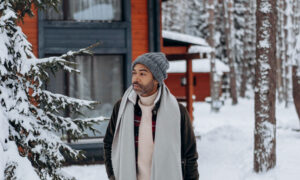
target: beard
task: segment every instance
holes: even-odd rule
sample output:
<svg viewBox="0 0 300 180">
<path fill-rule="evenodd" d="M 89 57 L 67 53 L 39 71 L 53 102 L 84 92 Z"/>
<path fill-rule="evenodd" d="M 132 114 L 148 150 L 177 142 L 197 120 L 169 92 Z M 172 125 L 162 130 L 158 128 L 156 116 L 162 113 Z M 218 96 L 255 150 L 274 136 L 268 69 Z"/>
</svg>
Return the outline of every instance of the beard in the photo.
<svg viewBox="0 0 300 180">
<path fill-rule="evenodd" d="M 153 90 L 155 86 L 154 81 L 149 82 L 148 84 L 144 85 L 139 84 L 138 82 L 134 82 L 132 83 L 134 91 L 139 95 L 141 96 L 146 95 L 153 91 Z"/>
</svg>

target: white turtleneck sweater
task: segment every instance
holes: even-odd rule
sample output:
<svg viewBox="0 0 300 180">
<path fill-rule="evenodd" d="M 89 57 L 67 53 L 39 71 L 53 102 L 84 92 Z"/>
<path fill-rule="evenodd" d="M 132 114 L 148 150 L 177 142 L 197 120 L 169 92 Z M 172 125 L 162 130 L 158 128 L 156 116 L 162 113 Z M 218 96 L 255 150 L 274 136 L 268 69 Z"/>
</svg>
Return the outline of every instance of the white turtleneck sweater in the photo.
<svg viewBox="0 0 300 180">
<path fill-rule="evenodd" d="M 140 98 L 139 102 L 138 102 L 142 112 L 141 122 L 139 127 L 138 154 L 138 168 L 137 179 L 140 180 L 150 180 L 151 172 L 152 160 L 152 156 L 154 148 L 153 136 L 152 131 L 152 111 L 155 104 L 158 101 L 160 94 L 158 89 L 153 95 L 146 97 L 139 96 Z"/>
</svg>

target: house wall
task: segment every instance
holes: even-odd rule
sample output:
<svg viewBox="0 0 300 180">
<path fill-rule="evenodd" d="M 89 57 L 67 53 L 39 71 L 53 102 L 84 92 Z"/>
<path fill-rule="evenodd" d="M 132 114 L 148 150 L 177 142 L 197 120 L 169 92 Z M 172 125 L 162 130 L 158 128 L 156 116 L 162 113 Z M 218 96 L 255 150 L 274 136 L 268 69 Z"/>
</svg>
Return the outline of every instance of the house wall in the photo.
<svg viewBox="0 0 300 180">
<path fill-rule="evenodd" d="M 148 28 L 148 1 L 146 0 L 131 0 L 131 15 L 132 43 L 132 61 L 141 54 L 146 53 L 149 51 Z"/>
<path fill-rule="evenodd" d="M 37 55 L 38 57 L 38 21 L 37 10 L 35 9 L 33 9 L 33 13 L 36 15 L 33 17 L 29 17 L 27 14 L 24 19 L 24 23 L 20 22 L 19 24 L 21 27 L 26 36 L 27 36 L 28 40 L 32 45 L 33 51 L 36 57 Z"/>
<path fill-rule="evenodd" d="M 188 49 L 186 46 L 162 46 L 161 49 L 162 52 L 166 54 L 176 54 L 187 53 Z"/>
<path fill-rule="evenodd" d="M 210 74 L 208 73 L 194 73 L 194 75 L 196 78 L 196 84 L 194 87 L 194 95 L 196 95 L 196 101 L 204 101 L 206 97 L 210 96 Z M 170 73 L 169 72 L 168 77 L 165 81 L 166 84 L 172 93 L 177 97 L 185 97 L 186 90 L 186 86 L 182 86 L 181 83 L 181 78 L 185 77 L 185 73 Z"/>
</svg>

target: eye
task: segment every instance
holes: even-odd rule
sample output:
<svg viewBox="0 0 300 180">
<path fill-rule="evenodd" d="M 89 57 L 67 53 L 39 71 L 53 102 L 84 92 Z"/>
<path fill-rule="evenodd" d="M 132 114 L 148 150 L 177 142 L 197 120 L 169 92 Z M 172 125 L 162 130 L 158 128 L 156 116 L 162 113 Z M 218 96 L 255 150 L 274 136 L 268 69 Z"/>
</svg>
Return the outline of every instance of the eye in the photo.
<svg viewBox="0 0 300 180">
<path fill-rule="evenodd" d="M 147 74 L 143 73 L 140 73 L 141 76 L 145 76 Z"/>
</svg>

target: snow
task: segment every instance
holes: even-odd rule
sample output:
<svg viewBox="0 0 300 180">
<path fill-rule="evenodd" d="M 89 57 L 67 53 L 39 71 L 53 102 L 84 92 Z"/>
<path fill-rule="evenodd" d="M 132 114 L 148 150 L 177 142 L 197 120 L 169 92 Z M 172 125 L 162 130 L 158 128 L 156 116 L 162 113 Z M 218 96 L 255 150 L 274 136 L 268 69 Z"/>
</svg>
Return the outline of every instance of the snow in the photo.
<svg viewBox="0 0 300 180">
<path fill-rule="evenodd" d="M 4 113 L 0 107 L 0 121 L 1 119 L 0 128 L 1 129 L 0 134 L 0 180 L 4 180 L 4 175 L 5 175 L 4 171 L 6 166 L 10 164 L 16 164 L 16 168 L 15 173 L 16 173 L 16 177 L 22 177 L 23 179 L 38 180 L 40 180 L 39 179 L 36 173 L 33 169 L 34 168 L 26 168 L 26 171 L 24 171 L 24 167 L 31 167 L 31 164 L 27 158 L 19 156 L 19 153 L 15 144 L 13 141 L 8 141 L 8 127 L 7 120 L 6 122 L 7 117 Z"/>
<path fill-rule="evenodd" d="M 5 117 L 4 113 L 0 107 L 0 121 L 1 119 L 0 127 L 1 131 L 0 132 L 0 163 L 0 180 L 4 178 L 3 176 L 4 174 L 5 163 L 6 163 L 4 158 L 1 158 L 5 156 L 4 155 L 5 151 L 7 151 L 7 146 L 6 148 L 5 140 L 8 136 L 8 126 L 6 121 L 1 122 L 3 121 L 2 120 L 6 119 L 6 115 Z"/>
<path fill-rule="evenodd" d="M 192 61 L 193 68 L 193 72 L 196 73 L 205 73 L 210 72 L 210 60 L 208 59 L 196 59 Z M 186 62 L 185 60 L 182 60 L 178 61 L 174 61 L 170 62 L 170 66 L 167 72 L 170 73 L 185 73 L 186 71 Z M 219 60 L 217 60 L 215 61 L 216 65 L 216 70 L 219 75 L 221 75 L 225 72 L 229 72 L 229 67 Z"/>
<path fill-rule="evenodd" d="M 267 1 L 265 0 L 266 1 L 261 1 L 260 7 L 260 11 L 264 13 L 268 13 L 271 12 L 272 8 L 271 4 Z"/>
<path fill-rule="evenodd" d="M 210 113 L 210 107 L 204 103 L 195 103 L 194 107 L 195 109 L 194 115 L 197 116 L 194 124 L 196 135 L 202 137 L 198 144 L 199 161 L 199 171 L 202 179 L 213 180 L 221 179 L 240 180 L 255 180 L 284 179 L 295 180 L 300 177 L 300 173 L 298 170 L 300 167 L 300 162 L 294 159 L 300 159 L 299 148 L 300 150 L 300 133 L 291 130 L 299 127 L 299 122 L 294 108 L 285 109 L 283 105 L 278 104 L 276 113 L 277 119 L 277 165 L 275 169 L 267 173 L 257 175 L 253 173 L 254 125 L 254 100 L 249 100 L 239 99 L 239 106 L 230 106 L 230 101 L 225 101 L 225 106 L 221 108 L 219 113 Z M 287 152 L 291 155 L 286 154 Z"/>
<path fill-rule="evenodd" d="M 191 46 L 188 50 L 189 53 L 208 53 L 212 52 L 213 49 L 212 48 L 207 46 L 202 46 L 195 45 Z"/>
<path fill-rule="evenodd" d="M 292 129 L 299 129 L 299 121 L 294 107 L 284 108 L 284 104 L 277 104 L 276 116 L 277 120 L 277 166 L 272 170 L 266 173 L 256 174 L 253 171 L 254 115 L 254 100 L 239 99 L 239 105 L 235 106 L 231 106 L 231 100 L 225 101 L 225 105 L 221 108 L 219 113 L 212 113 L 210 110 L 210 104 L 200 102 L 194 104 L 194 127 L 197 138 L 197 148 L 199 156 L 198 162 L 200 177 L 203 180 L 218 180 L 222 179 L 235 180 L 281 180 L 285 179 L 292 180 L 298 180 L 300 176 L 300 155 L 299 151 L 300 147 L 300 133 Z M 104 165 L 91 165 L 87 166 L 75 166 L 65 167 L 63 170 L 81 180 L 98 180 L 96 179 L 106 180 L 107 178 Z"/>
<path fill-rule="evenodd" d="M 79 180 L 107 180 L 108 178 L 106 174 L 105 166 L 103 165 L 83 165 L 85 166 L 73 165 L 75 166 L 64 167 L 63 170 L 64 171 L 69 174 L 74 176 L 75 177 Z"/>
<path fill-rule="evenodd" d="M 208 43 L 203 39 L 199 37 L 189 35 L 172 31 L 163 30 L 162 33 L 162 37 L 166 39 L 175 40 L 185 42 L 196 45 L 206 46 L 209 47 Z"/>
</svg>

